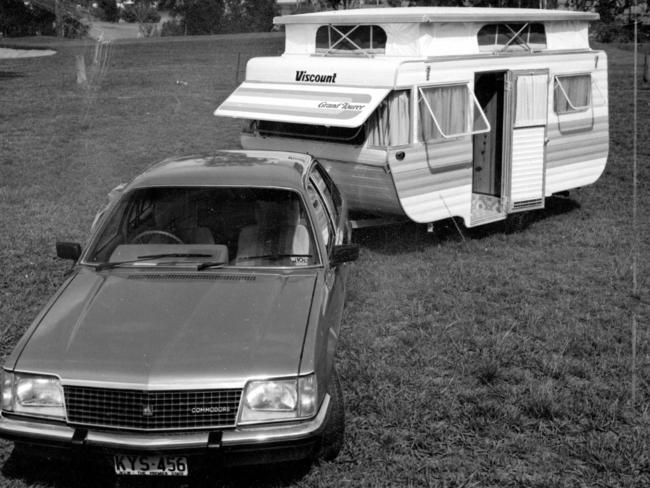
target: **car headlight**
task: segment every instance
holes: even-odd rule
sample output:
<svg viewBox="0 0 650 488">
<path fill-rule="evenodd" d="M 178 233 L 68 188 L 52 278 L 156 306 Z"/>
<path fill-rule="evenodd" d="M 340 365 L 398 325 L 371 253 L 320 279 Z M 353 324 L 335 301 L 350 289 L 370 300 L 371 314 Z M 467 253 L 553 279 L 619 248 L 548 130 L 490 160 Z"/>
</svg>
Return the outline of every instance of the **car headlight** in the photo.
<svg viewBox="0 0 650 488">
<path fill-rule="evenodd" d="M 289 420 L 313 417 L 317 411 L 317 384 L 315 375 L 312 374 L 304 377 L 272 380 L 256 380 L 248 383 L 244 391 L 243 405 L 239 423 L 250 423 Z"/>
<path fill-rule="evenodd" d="M 51 418 L 65 418 L 64 395 L 60 381 L 57 377 L 22 373 L 11 373 L 4 370 L 2 382 L 2 411 Z"/>
</svg>

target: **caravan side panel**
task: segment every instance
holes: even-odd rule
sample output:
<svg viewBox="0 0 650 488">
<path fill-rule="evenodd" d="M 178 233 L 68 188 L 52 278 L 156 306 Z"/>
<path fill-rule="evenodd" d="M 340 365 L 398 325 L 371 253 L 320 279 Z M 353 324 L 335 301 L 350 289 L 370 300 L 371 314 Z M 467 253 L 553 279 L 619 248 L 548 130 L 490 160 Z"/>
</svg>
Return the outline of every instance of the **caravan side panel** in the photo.
<svg viewBox="0 0 650 488">
<path fill-rule="evenodd" d="M 546 195 L 594 183 L 604 171 L 609 148 L 607 57 L 604 52 L 596 52 L 583 56 L 587 63 L 559 66 L 554 71 L 554 75 L 569 75 L 573 73 L 591 73 L 592 81 L 592 109 L 576 114 L 558 116 L 555 112 L 553 102 L 553 86 L 550 87 L 548 137 L 546 169 Z M 594 65 L 597 61 L 598 67 L 594 72 Z"/>
<path fill-rule="evenodd" d="M 325 143 L 309 140 L 292 139 L 277 137 L 265 137 L 243 134 L 241 139 L 242 147 L 246 149 L 288 150 L 310 154 L 319 160 L 328 171 L 346 199 L 350 210 L 373 212 L 402 216 L 404 213 L 398 199 L 393 182 L 386 163 L 386 151 L 374 149 L 362 148 L 330 143 Z"/>
<path fill-rule="evenodd" d="M 385 165 L 380 166 L 356 163 L 319 157 L 318 159 L 328 171 L 337 183 L 339 189 L 345 196 L 350 209 L 367 212 L 400 216 L 404 214 L 401 207 L 390 175 Z"/>
<path fill-rule="evenodd" d="M 395 155 L 401 150 L 392 150 L 389 155 L 389 162 L 395 185 L 405 214 L 415 222 L 425 223 L 461 215 L 468 223 L 471 210 L 472 162 L 472 146 L 467 137 L 463 137 L 455 140 L 439 144 L 419 144 L 401 152 L 405 153 L 404 159 L 400 161 Z"/>
</svg>

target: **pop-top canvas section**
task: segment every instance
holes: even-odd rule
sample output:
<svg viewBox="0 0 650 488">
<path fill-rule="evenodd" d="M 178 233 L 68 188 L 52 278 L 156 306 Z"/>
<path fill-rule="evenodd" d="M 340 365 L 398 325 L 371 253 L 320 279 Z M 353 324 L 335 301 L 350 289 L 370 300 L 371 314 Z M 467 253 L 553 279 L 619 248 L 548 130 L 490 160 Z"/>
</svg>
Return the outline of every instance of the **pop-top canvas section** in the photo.
<svg viewBox="0 0 650 488">
<path fill-rule="evenodd" d="M 351 55 L 370 56 L 374 54 L 385 54 L 385 50 L 387 37 L 384 29 L 376 25 L 323 25 L 318 28 L 316 32 L 316 54 L 327 55 Z"/>
<path fill-rule="evenodd" d="M 500 9 L 433 7 L 414 7 L 407 8 L 364 9 L 316 13 L 279 17 L 274 20 L 275 24 L 284 25 L 286 36 L 285 55 L 380 57 L 404 57 L 413 58 L 487 54 L 531 53 L 545 51 L 589 49 L 588 36 L 588 24 L 599 17 L 594 13 L 525 9 Z"/>
<path fill-rule="evenodd" d="M 545 50 L 547 45 L 546 40 L 546 36 L 544 24 L 540 23 L 492 23 L 484 26 L 478 31 L 477 38 L 480 51 L 485 52 L 525 51 L 532 52 Z"/>
</svg>

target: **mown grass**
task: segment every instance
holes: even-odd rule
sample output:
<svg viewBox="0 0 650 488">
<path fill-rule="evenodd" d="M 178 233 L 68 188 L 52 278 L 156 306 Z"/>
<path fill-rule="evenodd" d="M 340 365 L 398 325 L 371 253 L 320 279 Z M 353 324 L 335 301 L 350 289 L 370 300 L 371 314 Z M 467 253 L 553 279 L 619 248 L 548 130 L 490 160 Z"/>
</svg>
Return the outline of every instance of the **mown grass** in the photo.
<svg viewBox="0 0 650 488">
<path fill-rule="evenodd" d="M 639 225 L 635 232 L 631 225 L 632 165 L 632 53 L 610 48 L 610 159 L 604 175 L 595 185 L 572 192 L 570 199 L 551 198 L 545 210 L 529 213 L 523 218 L 470 230 L 442 221 L 432 235 L 415 223 L 356 232 L 362 255 L 352 271 L 338 357 L 346 402 L 347 436 L 344 452 L 334 461 L 289 474 L 282 470 L 226 473 L 214 479 L 197 479 L 196 484 L 278 486 L 605 487 L 650 485 L 649 381 L 650 377 L 649 209 L 650 145 L 647 128 L 650 117 L 650 90 L 639 91 Z M 53 258 L 55 239 L 85 240 L 93 217 L 111 188 L 142 171 L 148 164 L 168 156 L 238 146 L 239 123 L 212 117 L 213 109 L 235 87 L 237 59 L 281 52 L 283 39 L 276 37 L 232 37 L 113 44 L 101 53 L 102 65 L 92 68 L 93 45 L 58 43 L 59 54 L 48 58 L 0 61 L 0 281 L 1 353 L 4 358 L 44 303 L 63 280 L 68 265 Z M 50 463 L 26 466 L 11 454 L 11 443 L 1 443 L 0 462 L 6 461 L 0 477 L 0 486 L 112 486 L 117 481 Z M 636 399 L 631 401 L 631 314 L 638 315 Z M 85 54 L 91 86 L 83 89 L 75 84 L 75 54 Z M 634 232 L 639 239 L 639 298 L 631 297 Z M 119 484 L 157 484 L 161 481 L 121 480 Z"/>
</svg>

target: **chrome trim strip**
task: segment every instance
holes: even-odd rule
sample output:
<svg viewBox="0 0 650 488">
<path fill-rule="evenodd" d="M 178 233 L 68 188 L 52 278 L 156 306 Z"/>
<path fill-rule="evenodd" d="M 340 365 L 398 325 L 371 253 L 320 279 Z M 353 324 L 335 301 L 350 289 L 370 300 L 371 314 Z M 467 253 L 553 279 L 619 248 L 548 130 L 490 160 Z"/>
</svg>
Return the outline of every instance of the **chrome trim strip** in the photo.
<svg viewBox="0 0 650 488">
<path fill-rule="evenodd" d="M 0 417 L 0 436 L 4 437 L 26 439 L 24 440 L 33 439 L 42 440 L 48 442 L 71 443 L 75 429 L 63 424 L 52 424 L 42 423 L 35 421 L 11 419 L 6 417 Z"/>
<path fill-rule="evenodd" d="M 175 435 L 173 434 L 163 435 L 159 434 L 153 435 L 149 435 L 134 433 L 105 432 L 89 431 L 84 443 L 84 445 L 118 449 L 139 449 L 145 451 L 150 450 L 206 448 L 208 444 L 208 432 L 190 434 Z"/>
<path fill-rule="evenodd" d="M 177 449 L 202 449 L 208 447 L 208 432 L 192 433 L 143 434 L 128 432 L 105 432 L 89 430 L 83 444 L 89 446 L 116 449 L 154 450 Z M 252 426 L 231 430 L 224 430 L 221 445 L 224 447 L 250 445 L 262 445 L 267 443 L 286 442 L 304 439 L 319 433 L 325 424 L 331 396 L 326 395 L 317 416 L 310 420 L 297 423 L 259 427 Z M 0 417 L 0 437 L 7 437 L 11 439 L 28 440 L 68 444 L 72 445 L 72 440 L 76 429 L 67 425 L 43 423 L 13 418 Z"/>
</svg>

